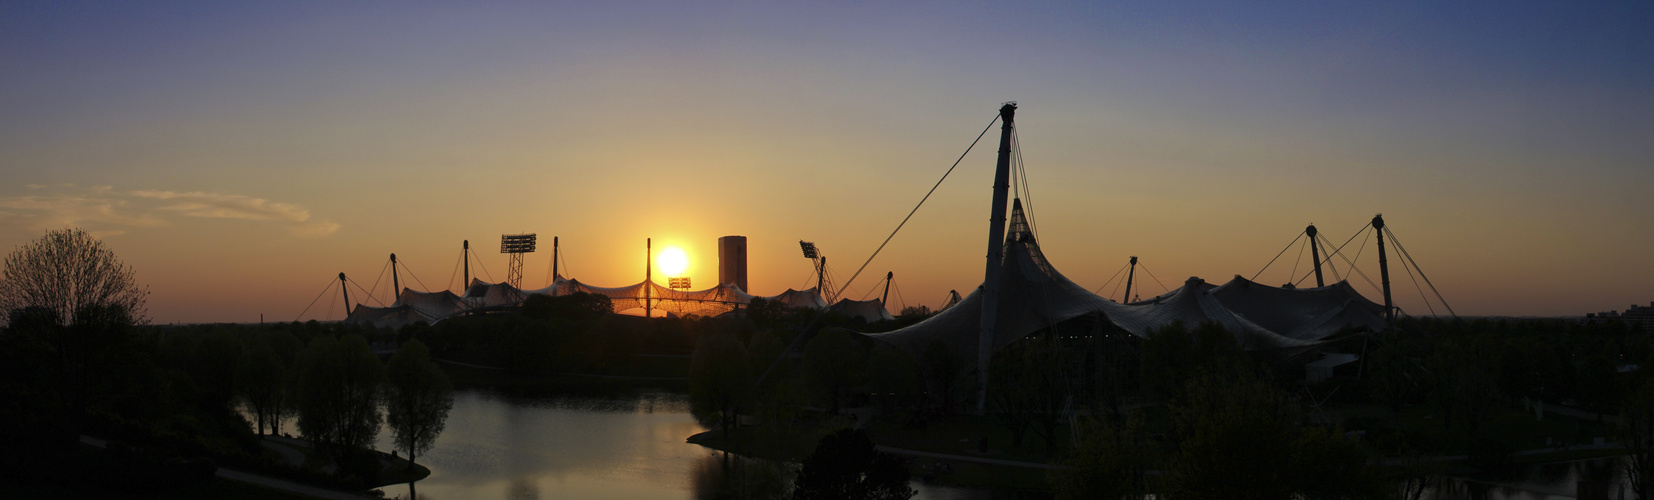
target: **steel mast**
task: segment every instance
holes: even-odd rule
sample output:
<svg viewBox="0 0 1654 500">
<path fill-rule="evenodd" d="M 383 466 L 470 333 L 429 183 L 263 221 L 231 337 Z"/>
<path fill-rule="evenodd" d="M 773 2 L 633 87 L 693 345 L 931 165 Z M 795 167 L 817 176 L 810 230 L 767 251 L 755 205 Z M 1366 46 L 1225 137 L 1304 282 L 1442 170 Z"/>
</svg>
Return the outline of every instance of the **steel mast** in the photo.
<svg viewBox="0 0 1654 500">
<path fill-rule="evenodd" d="M 1015 102 L 1006 102 L 1000 109 L 1002 129 L 994 179 L 988 239 L 988 251 L 983 288 L 983 299 L 977 357 L 978 384 L 977 415 L 984 415 L 988 380 L 988 368 L 995 331 L 999 290 L 999 275 L 1003 257 L 1012 137 L 1014 125 Z"/>
</svg>

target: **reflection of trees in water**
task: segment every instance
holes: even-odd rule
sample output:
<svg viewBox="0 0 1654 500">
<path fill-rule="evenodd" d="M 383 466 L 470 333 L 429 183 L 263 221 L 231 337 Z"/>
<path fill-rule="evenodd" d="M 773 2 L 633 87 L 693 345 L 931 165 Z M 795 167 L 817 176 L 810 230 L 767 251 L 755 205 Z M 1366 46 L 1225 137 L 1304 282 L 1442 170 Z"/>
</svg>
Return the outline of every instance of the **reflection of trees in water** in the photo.
<svg viewBox="0 0 1654 500">
<path fill-rule="evenodd" d="M 691 487 L 696 500 L 712 500 L 781 499 L 789 497 L 795 471 L 789 464 L 720 452 L 713 452 L 700 459 L 691 472 Z"/>
<path fill-rule="evenodd" d="M 474 392 L 485 399 L 503 401 L 514 406 L 613 413 L 638 413 L 643 414 L 666 413 L 690 413 L 688 395 L 680 392 L 656 391 L 642 391 L 633 386 L 617 385 L 612 386 L 602 385 L 583 386 L 547 384 L 524 387 L 467 387 L 464 392 Z"/>
</svg>

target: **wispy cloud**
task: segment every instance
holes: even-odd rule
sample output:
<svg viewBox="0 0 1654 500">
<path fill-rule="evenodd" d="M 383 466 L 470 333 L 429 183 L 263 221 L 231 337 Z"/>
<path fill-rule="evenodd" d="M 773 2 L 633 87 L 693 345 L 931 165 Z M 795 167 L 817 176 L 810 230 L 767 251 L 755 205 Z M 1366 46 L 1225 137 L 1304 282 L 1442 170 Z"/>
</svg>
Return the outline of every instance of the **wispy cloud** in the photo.
<svg viewBox="0 0 1654 500">
<path fill-rule="evenodd" d="M 139 190 L 128 192 L 132 196 L 168 202 L 158 209 L 193 217 L 246 219 L 251 220 L 268 220 L 298 223 L 306 222 L 311 215 L 308 210 L 298 205 L 271 201 L 242 195 L 196 192 L 184 192 Z"/>
<path fill-rule="evenodd" d="M 81 226 L 95 233 L 110 236 L 123 234 L 133 229 L 166 225 L 180 218 L 209 218 L 245 220 L 283 225 L 290 234 L 300 237 L 319 237 L 335 233 L 341 226 L 331 221 L 313 220 L 309 210 L 299 205 L 236 194 L 150 190 L 121 191 L 109 186 L 80 187 L 69 184 L 52 186 L 28 185 L 28 195 L 0 196 L 0 228 L 33 232 L 65 226 Z"/>
</svg>

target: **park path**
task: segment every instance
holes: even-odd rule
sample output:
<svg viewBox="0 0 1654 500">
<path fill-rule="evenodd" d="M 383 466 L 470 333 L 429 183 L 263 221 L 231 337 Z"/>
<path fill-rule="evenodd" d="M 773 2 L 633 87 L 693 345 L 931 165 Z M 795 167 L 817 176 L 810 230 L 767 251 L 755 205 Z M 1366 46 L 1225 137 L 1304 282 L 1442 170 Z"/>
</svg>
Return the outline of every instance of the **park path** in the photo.
<svg viewBox="0 0 1654 500">
<path fill-rule="evenodd" d="M 216 472 L 217 476 L 225 479 L 248 483 L 289 492 L 330 500 L 352 500 L 377 499 L 373 497 L 311 486 L 298 483 L 292 481 L 219 467 Z M 107 447 L 107 441 L 83 435 L 80 442 L 99 448 Z"/>
</svg>

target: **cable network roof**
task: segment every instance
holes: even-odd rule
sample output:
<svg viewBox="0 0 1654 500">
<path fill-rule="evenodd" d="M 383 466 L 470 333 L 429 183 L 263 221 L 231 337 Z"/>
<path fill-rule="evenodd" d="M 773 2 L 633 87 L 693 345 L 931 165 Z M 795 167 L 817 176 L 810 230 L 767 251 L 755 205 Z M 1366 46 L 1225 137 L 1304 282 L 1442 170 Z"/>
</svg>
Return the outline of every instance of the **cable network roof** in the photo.
<svg viewBox="0 0 1654 500">
<path fill-rule="evenodd" d="M 522 290 L 505 283 L 490 283 L 474 278 L 461 296 L 445 290 L 438 292 L 419 292 L 405 287 L 389 307 L 375 307 L 359 304 L 350 312 L 345 322 L 372 324 L 377 327 L 397 328 L 420 321 L 432 323 L 464 312 L 519 305 L 532 295 L 559 296 L 582 292 L 609 297 L 616 311 L 643 308 L 645 289 L 649 294 L 649 303 L 652 308 L 680 315 L 694 314 L 712 316 L 728 312 L 756 298 L 730 283 L 698 291 L 676 290 L 647 281 L 621 287 L 598 287 L 557 276 L 552 285 L 541 289 Z M 791 307 L 827 308 L 826 304 L 815 288 L 801 291 L 790 290 L 765 299 L 784 303 Z"/>
<path fill-rule="evenodd" d="M 1284 289 L 1255 283 L 1238 276 L 1221 286 L 1213 286 L 1198 278 L 1189 278 L 1182 287 L 1149 300 L 1123 304 L 1098 296 L 1058 273 L 1045 258 L 1030 230 L 1019 201 L 1012 205 L 1011 230 L 1006 238 L 1001 269 L 998 313 L 990 349 L 996 351 L 1019 339 L 1065 321 L 1096 313 L 1121 330 L 1144 339 L 1160 328 L 1179 322 L 1191 327 L 1210 322 L 1226 328 L 1246 349 L 1310 348 L 1349 328 L 1382 329 L 1382 306 L 1363 298 L 1345 282 L 1318 288 Z M 983 298 L 980 287 L 955 305 L 922 322 L 890 332 L 865 335 L 918 354 L 933 339 L 944 343 L 965 359 L 976 359 Z"/>
</svg>

